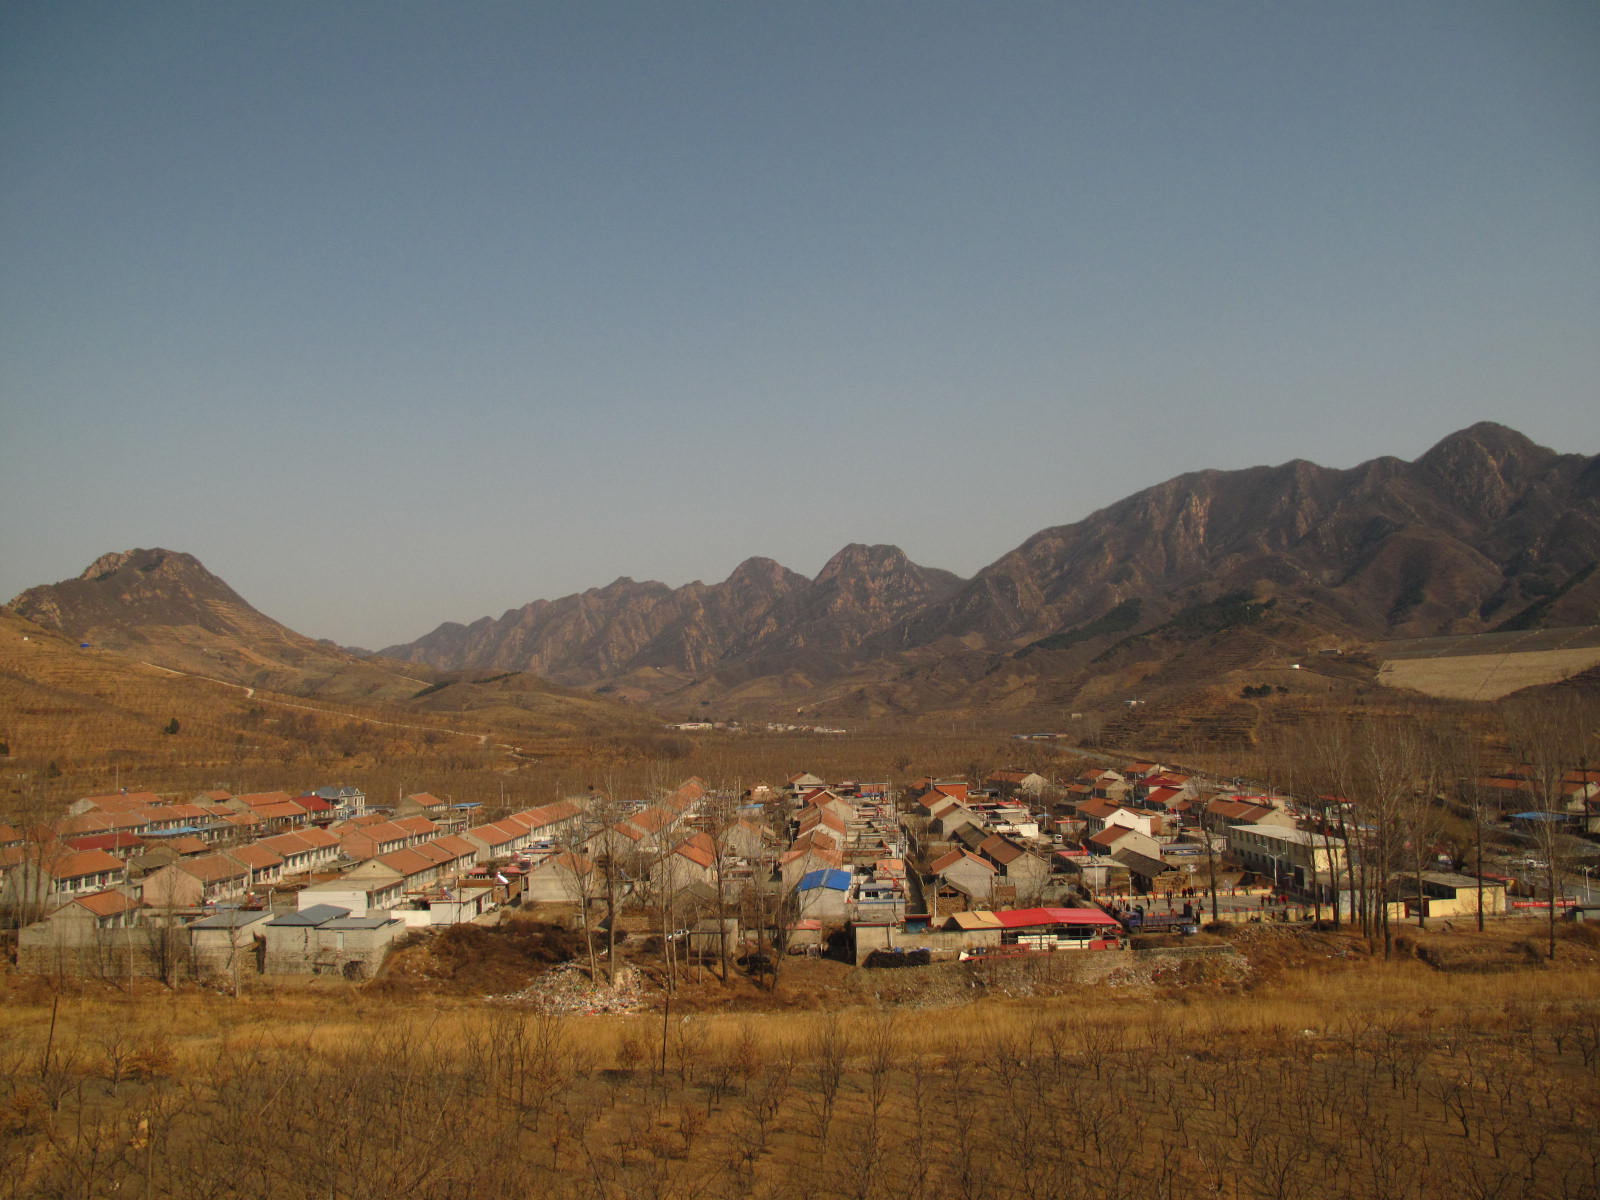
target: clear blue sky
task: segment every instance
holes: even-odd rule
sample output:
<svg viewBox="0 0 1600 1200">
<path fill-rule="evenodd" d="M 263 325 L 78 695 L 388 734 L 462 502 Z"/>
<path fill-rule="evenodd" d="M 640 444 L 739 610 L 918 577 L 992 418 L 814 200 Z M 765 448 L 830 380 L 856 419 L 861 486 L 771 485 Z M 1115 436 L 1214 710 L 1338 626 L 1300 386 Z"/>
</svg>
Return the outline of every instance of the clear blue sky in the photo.
<svg viewBox="0 0 1600 1200">
<path fill-rule="evenodd" d="M 1307 459 L 1342 467 L 1385 452 L 1413 458 L 1454 428 L 1493 418 L 1565 452 L 1600 452 L 1600 5 L 1589 3 L 1068 2 L 622 3 L 97 3 L 9 0 L 0 12 L 0 596 L 76 574 L 101 552 L 155 544 L 192 552 L 265 612 L 308 634 L 377 646 L 617 577 L 717 580 L 755 553 L 810 574 L 847 541 L 896 542 L 919 561 L 969 575 L 1024 539 L 1185 470 Z"/>
</svg>

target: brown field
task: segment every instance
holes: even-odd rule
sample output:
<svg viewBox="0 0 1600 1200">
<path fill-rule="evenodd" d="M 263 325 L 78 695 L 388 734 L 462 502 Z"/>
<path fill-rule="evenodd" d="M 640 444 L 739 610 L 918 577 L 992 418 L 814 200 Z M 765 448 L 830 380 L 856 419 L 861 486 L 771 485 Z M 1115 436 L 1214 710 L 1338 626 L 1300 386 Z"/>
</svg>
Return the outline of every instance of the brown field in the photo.
<svg viewBox="0 0 1600 1200">
<path fill-rule="evenodd" d="M 1045 744 L 1014 742 L 998 734 L 970 732 L 844 734 L 673 734 L 640 719 L 623 727 L 581 698 L 524 696 L 533 707 L 512 712 L 499 705 L 451 716 L 388 704 L 305 699 L 175 674 L 97 650 L 89 650 L 0 612 L 0 819 L 55 815 L 76 798 L 124 787 L 186 798 L 201 789 L 223 788 L 236 792 L 307 789 L 330 784 L 359 786 L 378 803 L 421 789 L 493 809 L 527 807 L 594 786 L 636 798 L 696 774 L 710 784 L 745 787 L 808 770 L 828 776 L 903 780 L 921 774 L 969 774 L 1009 763 L 1044 770 L 1076 763 Z M 177 733 L 163 732 L 176 719 Z"/>
<path fill-rule="evenodd" d="M 1473 656 L 1399 658 L 1383 662 L 1377 677 L 1384 686 L 1407 689 L 1438 698 L 1482 701 L 1495 700 L 1527 687 L 1559 682 L 1600 664 L 1600 646 Z"/>
<path fill-rule="evenodd" d="M 1555 966 L 1443 972 L 1415 958 L 1372 960 L 1348 937 L 1256 927 L 1239 944 L 1256 968 L 1243 984 L 1184 977 L 1121 987 L 1060 985 L 1022 998 L 983 988 L 974 1002 L 949 1006 L 903 988 L 894 1004 L 873 999 L 877 974 L 815 963 L 784 978 L 799 1008 L 563 1018 L 477 1000 L 346 984 L 248 992 L 237 1000 L 209 991 L 53 994 L 42 983 L 11 980 L 0 1018 L 0 1196 L 439 1197 L 525 1189 L 555 1197 L 1304 1197 L 1593 1197 L 1600 1186 L 1600 998 L 1595 995 L 1600 939 L 1580 926 L 1567 931 Z M 1510 964 L 1528 930 L 1510 922 L 1491 934 Z"/>
</svg>

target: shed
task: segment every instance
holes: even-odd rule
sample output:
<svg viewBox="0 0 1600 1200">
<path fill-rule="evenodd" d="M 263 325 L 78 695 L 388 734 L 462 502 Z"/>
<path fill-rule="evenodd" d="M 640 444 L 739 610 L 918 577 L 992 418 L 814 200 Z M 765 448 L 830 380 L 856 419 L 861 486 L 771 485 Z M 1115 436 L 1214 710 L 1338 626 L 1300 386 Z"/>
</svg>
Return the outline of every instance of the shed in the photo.
<svg viewBox="0 0 1600 1200">
<path fill-rule="evenodd" d="M 252 972 L 260 972 L 264 947 L 263 923 L 273 918 L 272 912 L 264 910 L 231 909 L 217 912 L 187 924 L 193 963 L 197 974 L 225 974 L 248 965 Z"/>
</svg>

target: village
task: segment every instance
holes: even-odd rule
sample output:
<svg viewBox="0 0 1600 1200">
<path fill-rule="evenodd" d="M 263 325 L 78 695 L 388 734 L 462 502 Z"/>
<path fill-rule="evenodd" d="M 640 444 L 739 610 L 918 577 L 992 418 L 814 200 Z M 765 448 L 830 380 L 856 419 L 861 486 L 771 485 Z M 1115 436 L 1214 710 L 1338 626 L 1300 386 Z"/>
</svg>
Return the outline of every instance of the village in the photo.
<svg viewBox="0 0 1600 1200">
<path fill-rule="evenodd" d="M 825 780 L 807 772 L 735 792 L 691 778 L 650 798 L 623 798 L 592 789 L 539 807 L 494 813 L 422 792 L 379 805 L 355 787 L 233 795 L 219 789 L 181 799 L 132 790 L 77 799 L 60 820 L 23 828 L 0 824 L 0 909 L 17 929 L 17 970 L 35 975 L 214 980 L 331 976 L 353 981 L 375 978 L 400 939 L 466 923 L 495 925 L 518 913 L 537 913 L 582 935 L 590 977 L 613 974 L 618 942 L 631 932 L 654 934 L 668 974 L 695 961 L 737 965 L 775 980 L 786 955 L 826 956 L 869 967 L 1070 951 L 1120 951 L 1141 933 L 1191 934 L 1213 922 L 1442 923 L 1490 919 L 1555 906 L 1580 919 L 1594 904 L 1586 876 L 1573 895 L 1539 896 L 1537 877 L 1511 857 L 1474 871 L 1444 840 L 1379 871 L 1371 832 L 1350 803 L 1331 796 L 1305 802 L 1145 760 L 1056 780 L 1021 769 L 996 769 L 980 779 Z M 1595 832 L 1600 784 L 1587 772 L 1566 782 L 1571 833 Z M 1480 781 L 1498 799 L 1508 840 L 1530 798 L 1515 770 Z"/>
</svg>

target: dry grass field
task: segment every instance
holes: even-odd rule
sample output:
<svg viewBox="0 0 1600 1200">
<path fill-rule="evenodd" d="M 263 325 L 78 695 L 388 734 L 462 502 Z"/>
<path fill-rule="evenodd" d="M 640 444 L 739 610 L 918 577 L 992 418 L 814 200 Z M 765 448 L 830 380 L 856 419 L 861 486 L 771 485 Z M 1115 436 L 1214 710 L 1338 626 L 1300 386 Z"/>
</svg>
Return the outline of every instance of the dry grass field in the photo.
<svg viewBox="0 0 1600 1200">
<path fill-rule="evenodd" d="M 1020 998 L 990 989 L 954 1006 L 907 989 L 891 1004 L 851 980 L 873 972 L 794 973 L 779 986 L 803 993 L 798 1007 L 563 1017 L 465 995 L 451 997 L 344 984 L 245 992 L 56 992 L 12 979 L 0 1017 L 0 1196 L 429 1197 L 525 1190 L 557 1198 L 824 1197 L 1316 1197 L 1405 1200 L 1433 1197 L 1593 1197 L 1600 1188 L 1600 999 L 1595 992 L 1600 939 L 1575 926 L 1553 967 L 1444 971 L 1411 957 L 1387 963 L 1367 957 L 1353 940 L 1257 927 L 1238 946 L 1256 967 L 1242 984 L 1183 978 L 1118 987 L 1061 985 Z M 1514 923 L 1491 935 L 1512 951 L 1525 932 Z"/>
<path fill-rule="evenodd" d="M 1388 687 L 1409 689 L 1425 695 L 1448 699 L 1482 701 L 1498 699 L 1520 689 L 1558 682 L 1600 664 L 1600 647 L 1591 647 L 1501 654 L 1431 658 L 1407 658 L 1385 661 L 1378 672 L 1378 681 Z"/>
</svg>

